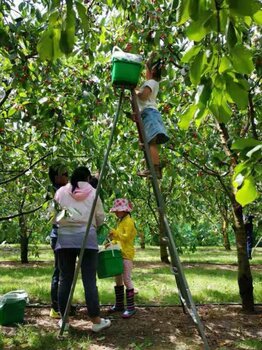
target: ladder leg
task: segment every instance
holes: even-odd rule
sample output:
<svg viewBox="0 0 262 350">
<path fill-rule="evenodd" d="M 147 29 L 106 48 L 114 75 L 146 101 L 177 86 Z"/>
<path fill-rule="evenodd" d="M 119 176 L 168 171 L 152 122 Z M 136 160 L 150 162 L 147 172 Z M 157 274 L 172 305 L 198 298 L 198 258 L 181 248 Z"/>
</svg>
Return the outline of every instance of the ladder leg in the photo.
<svg viewBox="0 0 262 350">
<path fill-rule="evenodd" d="M 114 134 L 116 127 L 123 99 L 124 92 L 124 88 L 122 88 L 119 100 L 117 111 L 115 114 L 110 136 L 109 142 L 107 148 L 104 158 L 98 183 L 94 200 L 92 204 L 91 210 L 85 234 L 79 256 L 77 265 L 75 271 L 73 280 L 69 296 L 66 307 L 65 313 L 62 320 L 62 326 L 59 333 L 59 337 L 61 337 L 64 331 L 66 322 L 68 318 L 70 307 L 72 301 L 75 288 L 82 261 L 85 248 L 88 236 L 89 230 L 90 229 L 97 201 L 100 191 L 103 178 L 105 173 L 105 169 L 107 164 L 109 155 L 113 141 Z"/>
</svg>

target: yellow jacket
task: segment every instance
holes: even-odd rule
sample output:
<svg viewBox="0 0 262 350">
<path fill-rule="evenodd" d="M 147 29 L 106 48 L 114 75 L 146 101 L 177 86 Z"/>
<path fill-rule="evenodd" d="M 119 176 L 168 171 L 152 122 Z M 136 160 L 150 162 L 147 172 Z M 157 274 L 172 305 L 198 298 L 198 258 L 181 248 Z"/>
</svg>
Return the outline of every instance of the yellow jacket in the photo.
<svg viewBox="0 0 262 350">
<path fill-rule="evenodd" d="M 112 229 L 111 231 L 112 237 L 113 235 L 113 240 L 118 241 L 116 242 L 120 244 L 122 253 L 124 259 L 133 260 L 135 255 L 134 240 L 137 233 L 137 231 L 135 227 L 134 220 L 129 216 L 131 215 L 126 215 L 123 219 L 119 221 L 116 229 Z"/>
</svg>

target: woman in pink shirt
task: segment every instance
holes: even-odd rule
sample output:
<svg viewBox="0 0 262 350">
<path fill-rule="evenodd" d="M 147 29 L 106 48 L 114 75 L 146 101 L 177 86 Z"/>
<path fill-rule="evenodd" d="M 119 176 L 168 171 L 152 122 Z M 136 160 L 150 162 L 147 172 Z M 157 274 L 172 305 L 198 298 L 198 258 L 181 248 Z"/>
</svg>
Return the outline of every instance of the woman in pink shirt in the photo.
<svg viewBox="0 0 262 350">
<path fill-rule="evenodd" d="M 55 249 L 58 256 L 58 263 L 60 274 L 58 296 L 59 311 L 62 317 L 64 315 L 74 275 L 76 260 L 79 255 L 93 203 L 95 196 L 95 190 L 89 183 L 91 176 L 89 169 L 85 167 L 78 167 L 73 173 L 70 182 L 56 191 L 55 200 L 61 207 L 61 211 L 57 216 L 56 220 L 59 224 L 58 233 L 58 237 Z M 84 288 L 88 315 L 93 323 L 92 329 L 95 333 L 112 325 L 109 319 L 100 318 L 100 312 L 98 292 L 96 284 L 97 261 L 98 253 L 97 233 L 95 229 L 103 223 L 105 216 L 102 203 L 100 198 L 98 198 L 95 209 L 84 252 L 81 268 L 82 280 Z M 62 320 L 60 320 L 58 325 L 62 326 Z M 70 327 L 67 323 L 66 328 Z"/>
</svg>

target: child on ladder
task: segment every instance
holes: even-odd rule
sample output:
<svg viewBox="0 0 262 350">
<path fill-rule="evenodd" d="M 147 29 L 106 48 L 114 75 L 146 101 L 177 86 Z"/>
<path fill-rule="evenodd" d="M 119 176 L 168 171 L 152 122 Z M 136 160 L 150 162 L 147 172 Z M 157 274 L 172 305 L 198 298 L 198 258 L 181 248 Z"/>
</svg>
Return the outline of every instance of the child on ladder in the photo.
<svg viewBox="0 0 262 350">
<path fill-rule="evenodd" d="M 115 277 L 116 286 L 115 287 L 115 304 L 109 310 L 110 313 L 117 312 L 123 312 L 122 317 L 125 318 L 129 318 L 133 316 L 136 312 L 134 304 L 134 288 L 133 283 L 131 278 L 131 274 L 133 266 L 133 261 L 135 253 L 134 242 L 135 237 L 137 233 L 134 222 L 130 214 L 132 210 L 132 205 L 126 198 L 115 199 L 113 207 L 109 211 L 114 212 L 118 219 L 117 229 L 111 229 L 109 236 L 111 240 L 120 244 L 123 257 L 124 269 L 123 274 Z M 125 311 L 124 307 L 124 285 L 126 288 L 126 295 L 127 307 Z"/>
<path fill-rule="evenodd" d="M 146 80 L 138 91 L 136 89 L 137 101 L 145 131 L 146 139 L 149 145 L 150 153 L 154 167 L 156 172 L 157 178 L 162 179 L 162 167 L 160 163 L 159 150 L 159 145 L 165 143 L 169 140 L 165 127 L 163 123 L 161 115 L 157 108 L 156 100 L 159 89 L 159 82 L 161 78 L 163 63 L 161 59 L 154 61 L 152 56 L 146 63 Z M 145 170 L 137 173 L 139 174 L 137 175 L 146 177 L 151 174 L 149 170 Z"/>
</svg>

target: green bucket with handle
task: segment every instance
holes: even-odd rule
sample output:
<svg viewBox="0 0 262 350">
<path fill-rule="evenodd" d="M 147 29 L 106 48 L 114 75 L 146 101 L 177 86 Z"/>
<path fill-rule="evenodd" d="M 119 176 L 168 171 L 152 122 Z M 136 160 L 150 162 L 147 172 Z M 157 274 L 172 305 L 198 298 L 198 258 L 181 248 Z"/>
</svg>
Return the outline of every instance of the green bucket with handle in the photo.
<svg viewBox="0 0 262 350">
<path fill-rule="evenodd" d="M 28 302 L 28 294 L 23 290 L 15 290 L 17 291 L 12 291 L 7 293 L 0 297 L 0 325 L 10 325 L 19 323 L 23 323 L 24 319 L 24 313 L 26 305 Z"/>
<path fill-rule="evenodd" d="M 142 68 L 142 57 L 139 55 L 128 53 L 123 51 L 117 47 L 114 47 L 112 57 L 112 83 L 115 85 L 122 85 L 137 86 L 141 74 Z"/>
<path fill-rule="evenodd" d="M 98 278 L 102 279 L 105 278 L 120 275 L 123 273 L 123 260 L 121 251 L 118 246 L 116 250 L 112 244 L 109 249 L 101 250 L 98 254 L 98 267 L 97 272 Z"/>
</svg>

